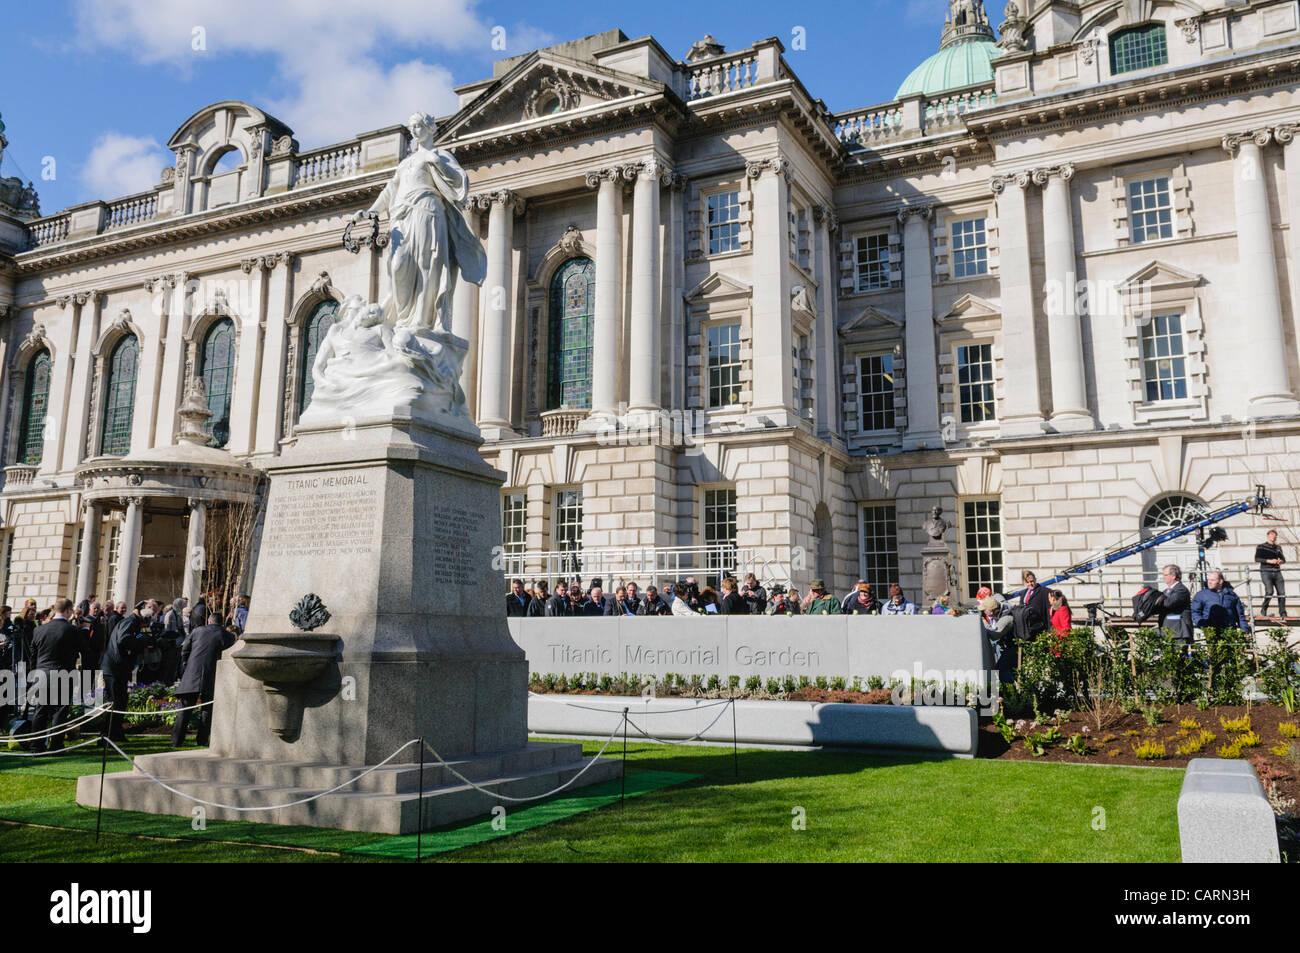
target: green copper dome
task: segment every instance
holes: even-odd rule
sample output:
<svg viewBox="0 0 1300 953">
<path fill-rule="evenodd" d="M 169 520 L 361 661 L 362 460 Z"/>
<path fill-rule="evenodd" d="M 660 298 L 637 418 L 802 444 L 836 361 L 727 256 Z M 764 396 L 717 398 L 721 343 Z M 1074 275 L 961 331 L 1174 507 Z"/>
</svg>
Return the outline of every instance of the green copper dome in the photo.
<svg viewBox="0 0 1300 953">
<path fill-rule="evenodd" d="M 993 58 L 1002 52 L 990 38 L 970 37 L 941 49 L 924 61 L 912 71 L 900 86 L 895 98 L 918 94 L 933 95 L 952 89 L 979 83 L 992 83 L 994 79 Z"/>
</svg>

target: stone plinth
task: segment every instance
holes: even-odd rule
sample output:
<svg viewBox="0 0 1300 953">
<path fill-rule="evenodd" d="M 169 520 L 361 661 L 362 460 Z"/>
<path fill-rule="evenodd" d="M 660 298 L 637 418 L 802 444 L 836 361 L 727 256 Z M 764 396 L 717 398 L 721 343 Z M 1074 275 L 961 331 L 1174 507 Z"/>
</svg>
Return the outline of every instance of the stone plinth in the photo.
<svg viewBox="0 0 1300 953">
<path fill-rule="evenodd" d="M 505 589 L 501 571 L 491 566 L 500 537 L 500 473 L 481 460 L 477 435 L 400 416 L 298 430 L 296 443 L 267 467 L 270 485 L 245 638 L 219 662 L 210 755 L 164 754 L 148 758 L 149 771 L 198 797 L 231 805 L 279 804 L 331 787 L 386 759 L 413 738 L 423 738 L 445 758 L 463 760 L 479 778 L 538 794 L 552 780 L 569 778 L 586 763 L 569 745 L 562 758 L 527 740 L 527 660 L 510 636 L 500 598 Z M 415 830 L 414 793 L 404 793 L 386 807 L 351 811 L 339 805 L 366 803 L 361 790 L 349 788 L 297 810 L 241 818 L 395 832 Z M 184 802 L 136 774 L 109 776 L 104 805 L 176 814 Z M 434 815 L 440 824 L 485 812 L 494 802 L 485 795 L 460 792 L 451 784 Z M 98 800 L 98 781 L 81 780 L 78 797 Z M 420 760 L 413 744 L 391 762 L 395 767 Z M 585 773 L 583 784 L 610 777 L 606 764 Z"/>
<path fill-rule="evenodd" d="M 1253 767 L 1247 762 L 1199 758 L 1189 762 L 1177 805 L 1182 861 L 1186 863 L 1278 863 L 1280 858 L 1275 815 Z"/>
</svg>

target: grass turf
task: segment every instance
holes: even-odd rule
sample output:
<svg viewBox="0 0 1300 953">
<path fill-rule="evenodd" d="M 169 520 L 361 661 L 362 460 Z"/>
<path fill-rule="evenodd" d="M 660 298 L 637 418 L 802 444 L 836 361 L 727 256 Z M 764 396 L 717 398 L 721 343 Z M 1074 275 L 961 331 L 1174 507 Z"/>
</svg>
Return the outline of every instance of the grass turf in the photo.
<svg viewBox="0 0 1300 953">
<path fill-rule="evenodd" d="M 507 835 L 475 844 L 466 824 L 457 835 L 468 845 L 430 859 L 445 861 L 1119 861 L 1178 861 L 1176 803 L 1183 772 L 1175 770 L 974 760 L 933 761 L 824 752 L 741 751 L 737 780 L 728 748 L 628 745 L 629 784 L 653 771 L 697 775 L 694 781 L 645 793 L 626 802 L 550 820 L 528 830 L 526 812 L 507 809 Z M 0 857 L 10 860 L 292 861 L 384 860 L 407 852 L 399 842 L 413 838 L 235 822 L 210 821 L 205 832 L 191 832 L 188 817 L 169 818 L 126 812 L 105 812 L 105 835 L 94 845 L 94 811 L 73 804 L 74 777 L 100 768 L 94 748 L 53 759 L 0 759 L 0 817 L 79 831 L 0 824 Z M 160 742 L 133 742 L 132 754 L 159 749 Z M 254 845 L 261 842 L 311 850 L 278 850 Z M 600 744 L 587 743 L 587 754 L 594 754 Z M 176 840 L 144 840 L 145 835 Z"/>
</svg>

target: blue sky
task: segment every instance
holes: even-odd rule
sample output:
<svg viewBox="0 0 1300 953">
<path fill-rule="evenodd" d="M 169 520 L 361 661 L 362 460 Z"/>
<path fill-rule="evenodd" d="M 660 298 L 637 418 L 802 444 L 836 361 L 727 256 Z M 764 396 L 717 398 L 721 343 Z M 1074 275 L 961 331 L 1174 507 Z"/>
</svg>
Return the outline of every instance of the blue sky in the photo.
<svg viewBox="0 0 1300 953">
<path fill-rule="evenodd" d="M 190 114 L 212 102 L 237 98 L 261 107 L 292 127 L 304 149 L 403 120 L 416 107 L 442 115 L 454 110 L 453 86 L 490 76 L 492 60 L 604 30 L 620 27 L 630 38 L 650 34 L 679 59 L 707 31 L 733 50 L 770 35 L 782 39 L 788 61 L 810 90 L 834 111 L 888 101 L 911 68 L 936 49 L 947 0 L 864 0 L 858 3 L 795 3 L 760 0 L 627 5 L 511 0 L 69 0 L 6 5 L 0 56 L 6 73 L 0 105 L 8 141 L 0 174 L 34 180 L 45 214 L 93 198 L 111 198 L 148 188 L 171 158 L 165 142 Z M 795 27 L 803 27 L 807 50 L 791 49 Z M 504 27 L 505 52 L 493 49 L 493 27 Z M 995 0 L 987 11 L 996 24 L 1002 5 Z"/>
</svg>

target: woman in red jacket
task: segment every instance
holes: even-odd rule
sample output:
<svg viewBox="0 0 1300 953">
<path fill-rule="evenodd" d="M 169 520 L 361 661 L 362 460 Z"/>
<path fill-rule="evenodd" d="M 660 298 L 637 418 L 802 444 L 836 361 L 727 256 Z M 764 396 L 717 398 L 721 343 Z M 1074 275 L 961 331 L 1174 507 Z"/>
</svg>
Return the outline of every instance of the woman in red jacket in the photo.
<svg viewBox="0 0 1300 953">
<path fill-rule="evenodd" d="M 1071 611 L 1065 595 L 1059 590 L 1049 590 L 1049 602 L 1051 609 L 1050 622 L 1057 635 L 1058 639 L 1064 639 L 1072 627 Z"/>
</svg>

